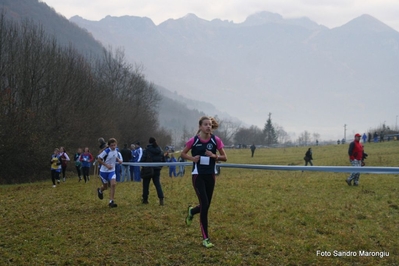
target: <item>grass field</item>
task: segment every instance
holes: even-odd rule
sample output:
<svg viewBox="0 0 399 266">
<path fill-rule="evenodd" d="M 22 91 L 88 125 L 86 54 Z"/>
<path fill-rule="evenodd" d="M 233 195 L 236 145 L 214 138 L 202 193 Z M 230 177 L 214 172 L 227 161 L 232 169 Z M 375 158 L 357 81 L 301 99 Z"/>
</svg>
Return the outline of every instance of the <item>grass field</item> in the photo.
<svg viewBox="0 0 399 266">
<path fill-rule="evenodd" d="M 0 211 L 0 265 L 238 265 L 399 265 L 399 175 L 371 174 L 361 174 L 359 187 L 348 186 L 344 181 L 348 174 L 344 173 L 251 170 L 222 168 L 222 174 L 218 176 L 210 212 L 209 234 L 215 247 L 211 249 L 202 248 L 198 216 L 194 218 L 193 224 L 188 228 L 184 222 L 187 206 L 197 202 L 188 171 L 184 178 L 169 178 L 165 167 L 162 173 L 162 183 L 165 195 L 165 206 L 159 206 L 154 188 L 151 184 L 149 205 L 141 205 L 141 183 L 118 183 L 116 190 L 117 208 L 107 208 L 108 191 L 103 202 L 97 198 L 96 189 L 101 181 L 93 176 L 87 184 L 80 182 L 71 171 L 68 180 L 53 189 L 49 175 L 48 181 L 29 184 L 1 186 Z M 226 150 L 230 163 L 281 165 L 302 165 L 307 147 L 257 149 L 252 159 L 249 150 Z M 399 166 L 399 142 L 367 143 L 364 148 L 368 154 L 367 166 Z M 315 165 L 349 166 L 346 145 L 312 147 Z M 381 256 L 366 256 L 359 251 L 378 252 Z M 345 256 L 344 252 L 356 252 L 356 256 Z"/>
</svg>

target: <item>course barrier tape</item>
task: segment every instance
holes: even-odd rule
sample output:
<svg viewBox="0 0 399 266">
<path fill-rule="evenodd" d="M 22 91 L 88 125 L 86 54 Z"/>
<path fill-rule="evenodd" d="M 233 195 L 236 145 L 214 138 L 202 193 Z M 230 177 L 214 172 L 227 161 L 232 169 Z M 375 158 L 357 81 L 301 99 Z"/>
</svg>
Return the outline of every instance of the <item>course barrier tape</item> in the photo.
<svg viewBox="0 0 399 266">
<path fill-rule="evenodd" d="M 218 167 L 229 168 L 256 169 L 254 170 L 266 170 L 289 171 L 305 171 L 328 172 L 339 172 L 350 173 L 354 172 L 363 173 L 386 174 L 399 174 L 399 167 L 364 167 L 342 166 L 294 166 L 272 165 L 265 165 L 243 164 L 230 164 L 225 163 L 221 164 L 217 164 Z M 139 162 L 135 163 L 123 163 L 123 165 L 140 166 L 154 167 L 157 166 L 168 166 L 175 165 L 192 166 L 192 162 L 166 162 L 160 163 L 156 162 L 148 163 Z"/>
</svg>

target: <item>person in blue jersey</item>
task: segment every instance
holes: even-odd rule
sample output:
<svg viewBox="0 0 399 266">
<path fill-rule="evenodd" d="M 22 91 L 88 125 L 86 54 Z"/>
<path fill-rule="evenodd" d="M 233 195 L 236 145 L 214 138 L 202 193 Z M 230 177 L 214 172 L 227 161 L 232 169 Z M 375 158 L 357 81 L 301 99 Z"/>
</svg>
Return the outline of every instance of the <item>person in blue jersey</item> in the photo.
<svg viewBox="0 0 399 266">
<path fill-rule="evenodd" d="M 135 144 L 135 148 L 133 152 L 133 162 L 140 162 L 143 155 L 143 150 L 140 145 L 140 142 L 136 142 Z M 134 174 L 133 180 L 131 181 L 140 182 L 141 182 L 140 167 L 141 166 L 133 166 Z"/>
<path fill-rule="evenodd" d="M 76 168 L 79 180 L 79 182 L 81 181 L 82 177 L 82 164 L 80 160 L 80 157 L 82 153 L 82 149 L 80 148 L 78 148 L 76 153 L 74 155 L 75 168 Z"/>
<path fill-rule="evenodd" d="M 119 164 L 115 164 L 115 168 L 116 180 L 118 182 L 120 182 L 121 174 L 121 167 L 122 165 L 118 163 Z M 120 152 L 118 146 L 116 149 L 118 152 L 118 157 L 123 163 L 123 158 Z"/>
<path fill-rule="evenodd" d="M 114 138 L 110 138 L 108 141 L 108 148 L 104 149 L 98 156 L 98 162 L 100 166 L 101 164 L 100 171 L 100 178 L 102 182 L 102 186 L 97 189 L 98 196 L 102 201 L 103 197 L 103 193 L 108 187 L 110 184 L 110 195 L 109 206 L 110 208 L 117 207 L 117 205 L 114 201 L 116 182 L 115 165 L 117 162 L 122 165 L 123 161 L 119 157 L 119 153 L 116 148 L 117 146 L 117 140 Z"/>
<path fill-rule="evenodd" d="M 212 131 L 218 129 L 218 123 L 214 118 L 205 116 L 200 118 L 199 123 L 199 129 L 196 136 L 193 137 L 188 140 L 181 154 L 181 158 L 193 161 L 192 181 L 193 186 L 200 204 L 194 207 L 190 206 L 188 208 L 188 213 L 185 221 L 187 225 L 191 225 L 194 215 L 200 213 L 200 226 L 203 239 L 203 247 L 210 248 L 214 246 L 210 241 L 208 233 L 208 212 L 211 202 L 215 185 L 216 163 L 218 161 L 227 161 L 227 156 L 224 150 L 224 144 L 220 138 L 212 134 Z M 187 154 L 191 149 L 191 155 Z"/>
<path fill-rule="evenodd" d="M 130 158 L 130 162 L 135 162 L 136 158 L 134 157 L 135 155 L 135 144 L 131 144 L 130 148 L 131 156 Z M 129 166 L 130 174 L 130 181 L 133 181 L 134 179 L 134 166 L 132 165 Z"/>
<path fill-rule="evenodd" d="M 183 165 L 179 165 L 179 173 L 178 171 L 177 176 L 179 176 L 183 177 L 185 173 L 185 166 Z M 180 156 L 179 155 L 178 162 L 185 162 L 185 160 Z"/>
<path fill-rule="evenodd" d="M 60 182 L 61 164 L 62 164 L 58 148 L 55 148 L 55 149 L 51 157 L 51 162 L 50 160 L 51 166 L 51 175 L 52 179 L 53 187 L 56 187 L 56 180 L 59 184 Z"/>
<path fill-rule="evenodd" d="M 170 165 L 169 168 L 169 177 L 172 177 L 172 174 L 175 178 L 177 176 L 176 171 L 176 165 Z M 170 158 L 169 157 L 168 162 L 177 162 L 177 161 L 173 153 L 171 153 Z"/>
<path fill-rule="evenodd" d="M 85 183 L 90 180 L 89 174 L 91 165 L 94 159 L 88 147 L 85 147 L 83 152 L 80 157 L 80 160 L 82 164 L 82 170 Z"/>
</svg>

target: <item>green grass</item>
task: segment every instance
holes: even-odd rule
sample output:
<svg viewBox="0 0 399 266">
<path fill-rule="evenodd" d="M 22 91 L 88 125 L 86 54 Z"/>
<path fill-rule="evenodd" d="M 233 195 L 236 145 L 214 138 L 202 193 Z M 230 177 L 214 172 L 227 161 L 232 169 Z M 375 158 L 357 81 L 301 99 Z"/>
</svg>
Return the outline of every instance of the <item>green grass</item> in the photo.
<svg viewBox="0 0 399 266">
<path fill-rule="evenodd" d="M 165 206 L 159 206 L 154 187 L 151 185 L 149 205 L 141 205 L 141 183 L 118 183 L 116 190 L 116 201 L 118 208 L 110 209 L 107 205 L 108 191 L 102 202 L 97 198 L 96 189 L 101 182 L 93 176 L 88 184 L 79 183 L 73 173 L 69 173 L 70 179 L 53 189 L 51 181 L 29 184 L 0 186 L 0 265 L 244 265 L 399 265 L 399 198 L 398 175 L 361 174 L 359 187 L 349 187 L 344 181 L 348 174 L 342 173 L 287 171 L 271 171 L 222 168 L 222 173 L 217 179 L 214 196 L 209 215 L 209 233 L 215 248 L 203 249 L 198 217 L 194 218 L 192 225 L 188 228 L 184 222 L 187 206 L 197 202 L 189 174 L 182 178 L 168 178 L 166 167 L 162 173 L 162 183 L 165 195 Z M 302 165 L 306 147 L 272 149 L 257 149 L 252 159 L 249 150 L 226 150 L 230 163 L 284 165 Z M 368 166 L 399 166 L 399 142 L 365 144 L 369 157 L 366 161 Z M 339 165 L 348 166 L 347 145 L 313 147 L 314 165 Z M 352 257 L 317 256 L 317 250 L 326 251 L 381 251 L 389 252 L 389 257 Z"/>
</svg>

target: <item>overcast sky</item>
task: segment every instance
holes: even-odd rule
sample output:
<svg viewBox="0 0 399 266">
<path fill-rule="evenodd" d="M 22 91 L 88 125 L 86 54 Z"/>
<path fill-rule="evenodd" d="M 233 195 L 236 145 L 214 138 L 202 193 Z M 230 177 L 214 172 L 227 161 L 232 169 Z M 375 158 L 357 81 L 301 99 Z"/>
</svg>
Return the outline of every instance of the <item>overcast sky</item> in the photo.
<svg viewBox="0 0 399 266">
<path fill-rule="evenodd" d="M 224 20 L 234 21 L 236 23 L 242 22 L 250 15 L 262 11 L 267 11 L 280 14 L 285 18 L 307 17 L 319 24 L 332 28 L 340 26 L 357 17 L 363 14 L 368 14 L 374 17 L 398 31 L 399 31 L 399 0 L 111 0 L 41 0 L 67 18 L 77 15 L 89 20 L 100 20 L 108 15 L 115 16 L 122 16 L 126 15 L 150 18 L 157 25 L 170 18 L 177 19 L 182 17 L 189 13 L 193 13 L 202 19 L 211 20 L 216 18 Z"/>
</svg>

